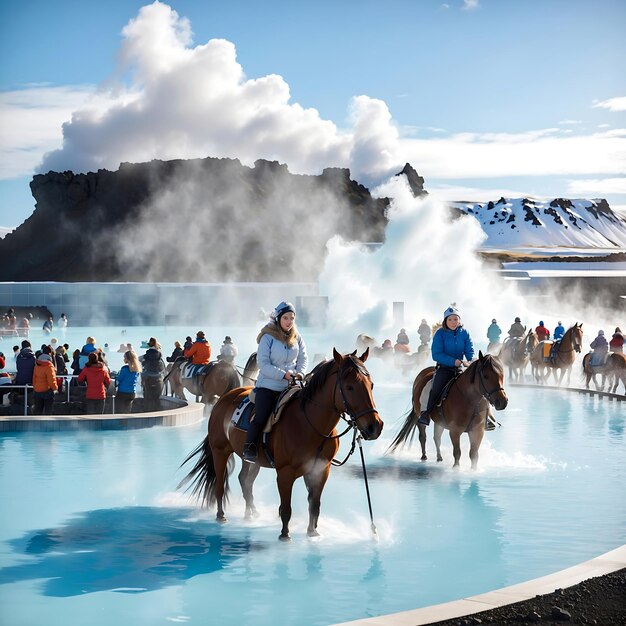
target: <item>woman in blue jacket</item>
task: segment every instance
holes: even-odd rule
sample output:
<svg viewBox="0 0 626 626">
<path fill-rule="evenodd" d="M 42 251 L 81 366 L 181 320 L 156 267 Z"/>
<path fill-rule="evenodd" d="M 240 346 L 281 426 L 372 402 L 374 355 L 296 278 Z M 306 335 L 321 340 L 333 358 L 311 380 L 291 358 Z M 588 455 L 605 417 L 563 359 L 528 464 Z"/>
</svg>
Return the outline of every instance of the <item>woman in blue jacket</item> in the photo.
<svg viewBox="0 0 626 626">
<path fill-rule="evenodd" d="M 136 386 L 139 379 L 142 368 L 141 364 L 135 352 L 131 350 L 124 353 L 124 361 L 125 365 L 119 371 L 116 381 L 117 392 L 116 393 L 116 413 L 131 413 L 132 408 L 132 404 L 135 398 Z"/>
<path fill-rule="evenodd" d="M 430 393 L 426 410 L 421 412 L 417 422 L 427 426 L 430 422 L 429 414 L 437 403 L 446 384 L 461 373 L 461 365 L 467 366 L 474 357 L 474 347 L 469 333 L 461 326 L 459 310 L 454 306 L 449 306 L 444 313 L 443 325 L 437 331 L 433 337 L 431 351 L 433 360 L 437 363 L 432 388 Z"/>
<path fill-rule="evenodd" d="M 257 439 L 265 426 L 281 392 L 286 389 L 293 378 L 302 378 L 308 363 L 305 343 L 296 328 L 295 321 L 296 312 L 292 304 L 283 301 L 274 309 L 269 323 L 263 327 L 257 338 L 258 347 L 257 354 L 257 362 L 259 370 L 255 391 L 255 416 L 249 428 L 243 453 L 243 460 L 254 464 L 257 460 Z"/>
</svg>

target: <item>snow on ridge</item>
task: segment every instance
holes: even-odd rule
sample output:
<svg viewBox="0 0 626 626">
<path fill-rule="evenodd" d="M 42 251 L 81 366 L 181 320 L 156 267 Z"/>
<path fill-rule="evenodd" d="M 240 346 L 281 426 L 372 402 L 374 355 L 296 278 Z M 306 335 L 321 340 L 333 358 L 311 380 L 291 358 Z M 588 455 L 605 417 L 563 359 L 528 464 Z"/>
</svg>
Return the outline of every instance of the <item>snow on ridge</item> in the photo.
<svg viewBox="0 0 626 626">
<path fill-rule="evenodd" d="M 14 230 L 14 228 L 8 227 L 4 227 L 0 226 L 0 239 L 4 238 L 6 235 Z"/>
<path fill-rule="evenodd" d="M 454 202 L 450 205 L 463 213 L 474 217 L 478 221 L 488 237 L 485 246 L 492 247 L 546 246 L 621 248 L 626 248 L 626 219 L 613 212 L 605 199 L 571 199 L 559 198 L 549 201 L 534 200 L 529 198 L 501 198 L 496 202 L 479 203 L 467 202 Z"/>
</svg>

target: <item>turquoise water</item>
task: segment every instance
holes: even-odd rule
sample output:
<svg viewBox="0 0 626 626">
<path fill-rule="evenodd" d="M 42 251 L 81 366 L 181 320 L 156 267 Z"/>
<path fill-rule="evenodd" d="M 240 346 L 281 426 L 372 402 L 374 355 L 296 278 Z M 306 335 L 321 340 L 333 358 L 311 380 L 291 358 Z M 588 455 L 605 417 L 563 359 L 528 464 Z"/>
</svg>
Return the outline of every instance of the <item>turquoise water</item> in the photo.
<svg viewBox="0 0 626 626">
<path fill-rule="evenodd" d="M 323 496 L 318 540 L 306 538 L 307 506 L 303 481 L 298 482 L 293 498 L 292 543 L 279 543 L 278 498 L 273 471 L 263 470 L 254 489 L 261 516 L 252 523 L 243 521 L 244 507 L 235 475 L 226 526 L 214 522 L 214 511 L 201 511 L 175 489 L 184 472 L 177 468 L 187 453 L 203 439 L 207 425 L 128 431 L 17 434 L 0 437 L 0 495 L 4 512 L 0 526 L 0 621 L 13 626 L 39 624 L 82 625 L 194 623 L 323 625 L 420 607 L 502 587 L 568 567 L 623 544 L 626 537 L 624 440 L 625 406 L 562 392 L 509 388 L 510 407 L 497 415 L 503 427 L 488 435 L 482 447 L 478 472 L 470 471 L 465 439 L 460 471 L 453 471 L 450 441 L 444 433 L 444 463 L 420 462 L 417 448 L 392 458 L 382 455 L 408 407 L 411 380 L 371 362 L 377 403 L 386 425 L 381 441 L 364 443 L 378 541 L 373 541 L 358 454 L 343 468 L 333 468 Z M 429 457 L 434 460 L 434 445 L 429 441 Z"/>
</svg>

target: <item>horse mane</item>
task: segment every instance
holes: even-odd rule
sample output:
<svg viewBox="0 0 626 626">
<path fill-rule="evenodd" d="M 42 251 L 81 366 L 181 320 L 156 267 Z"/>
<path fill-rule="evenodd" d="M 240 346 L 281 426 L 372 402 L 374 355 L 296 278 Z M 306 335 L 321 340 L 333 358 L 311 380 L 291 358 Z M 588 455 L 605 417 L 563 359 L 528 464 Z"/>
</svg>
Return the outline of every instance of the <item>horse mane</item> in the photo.
<svg viewBox="0 0 626 626">
<path fill-rule="evenodd" d="M 301 408 L 304 408 L 307 402 L 311 401 L 313 397 L 323 388 L 326 383 L 329 376 L 333 373 L 333 369 L 336 364 L 334 358 L 320 363 L 310 372 L 307 378 L 307 382 L 299 395 Z M 338 368 L 338 375 L 342 370 L 353 369 L 365 376 L 370 377 L 369 373 L 362 362 L 354 355 L 350 354 L 345 357 L 342 366 Z"/>
<path fill-rule="evenodd" d="M 477 370 L 479 364 L 482 363 L 483 367 L 486 365 L 490 365 L 492 370 L 497 374 L 504 375 L 504 369 L 500 360 L 496 356 L 489 354 L 484 355 L 482 360 L 477 360 L 473 361 L 464 373 L 470 375 L 472 385 L 474 382 Z"/>
</svg>

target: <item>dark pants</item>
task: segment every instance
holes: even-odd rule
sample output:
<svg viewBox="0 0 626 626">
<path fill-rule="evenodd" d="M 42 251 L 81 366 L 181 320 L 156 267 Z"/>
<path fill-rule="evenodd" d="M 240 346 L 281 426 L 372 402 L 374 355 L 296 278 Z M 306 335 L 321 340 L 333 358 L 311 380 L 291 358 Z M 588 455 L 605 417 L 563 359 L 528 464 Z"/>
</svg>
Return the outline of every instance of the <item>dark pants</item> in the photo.
<svg viewBox="0 0 626 626">
<path fill-rule="evenodd" d="M 36 415 L 53 415 L 54 392 L 51 390 L 43 392 L 33 392 L 34 400 L 34 404 L 33 413 Z"/>
<path fill-rule="evenodd" d="M 143 392 L 147 411 L 157 411 L 160 409 L 159 398 L 160 398 L 163 386 L 163 377 L 159 375 L 159 376 L 142 376 Z"/>
<path fill-rule="evenodd" d="M 86 399 L 86 414 L 103 414 L 105 406 L 105 399 Z"/>
<path fill-rule="evenodd" d="M 135 393 L 129 392 L 121 392 L 117 391 L 115 398 L 115 413 L 132 413 L 132 404 L 135 398 Z"/>
<path fill-rule="evenodd" d="M 266 388 L 257 388 L 255 391 L 256 396 L 255 401 L 255 415 L 248 430 L 246 440 L 246 444 L 255 443 L 266 424 L 274 408 L 280 392 L 271 390 Z"/>
<path fill-rule="evenodd" d="M 429 395 L 427 407 L 426 411 L 430 412 L 436 406 L 445 386 L 461 372 L 461 368 L 441 366 L 438 365 L 434 375 L 432 388 Z"/>
</svg>

